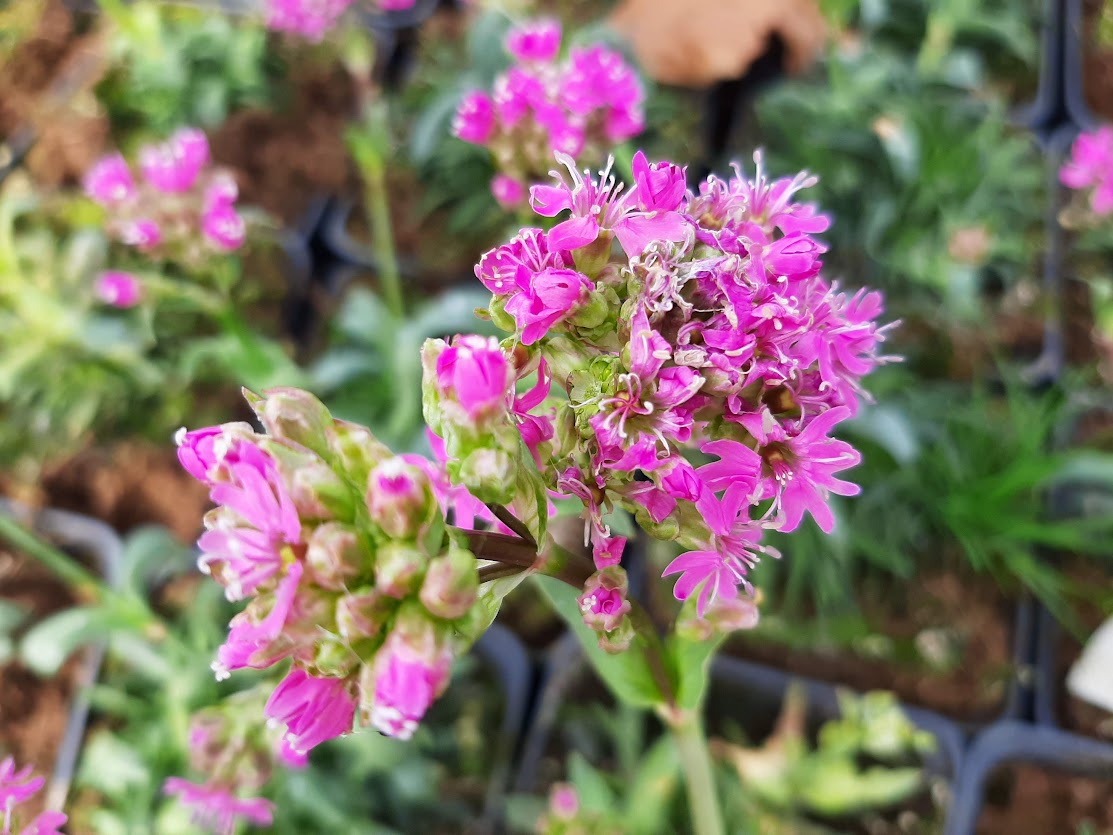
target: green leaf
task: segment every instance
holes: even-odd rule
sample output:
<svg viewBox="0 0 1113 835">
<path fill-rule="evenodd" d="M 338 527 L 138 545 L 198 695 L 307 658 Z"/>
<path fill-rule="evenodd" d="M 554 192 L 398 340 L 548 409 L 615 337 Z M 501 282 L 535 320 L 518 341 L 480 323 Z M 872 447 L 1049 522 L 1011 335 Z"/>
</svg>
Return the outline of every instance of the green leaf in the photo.
<svg viewBox="0 0 1113 835">
<path fill-rule="evenodd" d="M 666 651 L 671 662 L 677 683 L 676 694 L 678 707 L 690 710 L 697 710 L 702 704 L 708 684 L 711 659 L 726 637 L 726 632 L 719 632 L 710 640 L 690 640 L 677 633 L 670 634 L 666 643 Z M 693 598 L 684 604 L 686 609 L 694 609 L 696 600 Z"/>
<path fill-rule="evenodd" d="M 105 618 L 101 610 L 90 607 L 79 607 L 62 611 L 39 622 L 24 635 L 20 643 L 20 656 L 26 666 L 34 672 L 42 676 L 49 676 L 55 674 L 72 652 L 104 632 Z"/>
<path fill-rule="evenodd" d="M 635 835 L 651 835 L 661 830 L 662 822 L 668 819 L 668 810 L 679 787 L 681 778 L 680 765 L 673 737 L 665 734 L 644 754 L 641 765 L 627 794 L 625 820 L 629 832 Z"/>
<path fill-rule="evenodd" d="M 123 556 L 121 581 L 124 587 L 133 589 L 141 596 L 146 597 L 146 584 L 151 577 L 158 573 L 175 573 L 187 568 L 192 561 L 192 550 L 178 542 L 166 528 L 155 526 L 144 526 L 133 531 L 126 539 Z"/>
<path fill-rule="evenodd" d="M 80 767 L 77 778 L 80 783 L 110 796 L 118 796 L 131 789 L 140 788 L 150 783 L 151 777 L 142 756 L 133 747 L 111 732 L 101 731 L 94 734 L 83 749 Z"/>
<path fill-rule="evenodd" d="M 536 576 L 535 581 L 546 599 L 577 635 L 593 668 L 617 699 L 632 706 L 650 708 L 664 704 L 665 700 L 656 683 L 640 635 L 626 652 L 612 655 L 599 648 L 596 634 L 584 624 L 579 608 L 577 591 L 562 581 L 546 576 Z"/>
<path fill-rule="evenodd" d="M 569 755 L 568 768 L 570 782 L 576 787 L 582 810 L 606 815 L 616 810 L 617 799 L 604 774 L 592 766 L 580 752 L 574 752 Z"/>
</svg>

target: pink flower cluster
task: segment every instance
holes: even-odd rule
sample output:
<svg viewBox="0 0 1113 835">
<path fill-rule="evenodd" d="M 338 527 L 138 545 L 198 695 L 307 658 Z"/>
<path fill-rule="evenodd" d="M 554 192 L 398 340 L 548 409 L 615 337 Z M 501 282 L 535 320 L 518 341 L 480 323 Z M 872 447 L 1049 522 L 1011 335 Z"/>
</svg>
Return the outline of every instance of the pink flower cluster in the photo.
<svg viewBox="0 0 1113 835">
<path fill-rule="evenodd" d="M 270 779 L 277 766 L 293 769 L 305 768 L 307 761 L 305 754 L 292 748 L 280 731 L 265 724 L 262 710 L 266 697 L 259 686 L 233 695 L 219 705 L 207 708 L 194 715 L 189 728 L 190 767 L 207 776 L 202 783 L 194 783 L 179 777 L 168 778 L 163 787 L 165 793 L 175 797 L 190 810 L 194 823 L 211 832 L 232 835 L 241 820 L 259 826 L 269 826 L 273 821 L 274 804 L 265 798 L 254 796 Z"/>
<path fill-rule="evenodd" d="M 187 261 L 201 259 L 214 252 L 223 253 L 235 251 L 243 245 L 246 235 L 245 222 L 236 209 L 237 185 L 227 173 L 210 167 L 209 143 L 203 132 L 192 127 L 178 130 L 166 142 L 142 147 L 138 155 L 139 179 L 121 154 L 109 155 L 99 160 L 85 175 L 84 188 L 88 196 L 109 211 L 108 230 L 118 240 L 154 257 L 173 256 Z"/>
<path fill-rule="evenodd" d="M 1070 157 L 1060 170 L 1060 181 L 1073 190 L 1090 190 L 1090 208 L 1095 215 L 1104 216 L 1113 212 L 1113 126 L 1104 126 L 1096 131 L 1080 134 L 1073 143 Z"/>
<path fill-rule="evenodd" d="M 0 835 L 62 835 L 58 828 L 66 823 L 68 817 L 61 812 L 46 811 L 39 814 L 20 829 L 14 829 L 16 822 L 15 814 L 17 807 L 23 804 L 40 791 L 45 782 L 44 777 L 32 777 L 32 769 L 29 765 L 17 770 L 13 757 L 8 757 L 0 761 Z"/>
<path fill-rule="evenodd" d="M 319 42 L 337 23 L 339 19 L 352 4 L 353 0 L 266 0 L 264 12 L 267 27 L 272 30 L 299 35 L 313 42 Z M 407 10 L 413 7 L 417 0 L 378 0 L 375 4 L 379 9 L 386 12 Z"/>
<path fill-rule="evenodd" d="M 615 564 L 623 543 L 612 536 L 604 517 L 615 505 L 626 508 L 650 534 L 690 549 L 668 566 L 678 600 L 695 597 L 701 618 L 713 604 L 738 608 L 733 620 L 746 621 L 753 611 L 739 595 L 748 571 L 767 548 L 760 543 L 764 529 L 795 530 L 808 514 L 828 533 L 835 523 L 828 497 L 859 491 L 838 475 L 859 462 L 859 453 L 831 435 L 840 422 L 854 415 L 864 394 L 859 381 L 880 362 L 882 298 L 877 292 L 844 293 L 820 273 L 828 218 L 795 196 L 815 180 L 803 174 L 790 179 L 768 180 L 759 165 L 754 179 L 710 177 L 695 194 L 686 189 L 684 168 L 668 162 L 650 163 L 640 152 L 633 160 L 634 183 L 628 190 L 604 172 L 598 179 L 579 172 L 568 157 L 561 158 L 568 172 L 553 185 L 533 186 L 530 202 L 538 215 L 560 219 L 550 230 L 524 229 L 514 240 L 483 255 L 475 274 L 493 294 L 489 312 L 496 324 L 514 334 L 510 353 L 547 370 L 564 391 L 560 399 L 539 398 L 511 416 L 550 490 L 581 499 L 598 569 L 580 601 L 586 618 L 605 642 L 620 638 L 626 584 Z"/>
<path fill-rule="evenodd" d="M 639 134 L 644 128 L 644 92 L 638 76 L 618 52 L 601 45 L 571 49 L 565 60 L 558 60 L 561 44 L 561 29 L 558 21 L 545 19 L 526 24 L 509 32 L 506 47 L 516 63 L 497 79 L 492 92 L 472 91 L 458 105 L 453 127 L 455 135 L 468 142 L 489 147 L 499 172 L 491 183 L 493 194 L 502 206 L 517 207 L 525 203 L 528 185 L 544 178 L 557 153 L 588 159 L 601 159 L 610 148 Z"/>
<path fill-rule="evenodd" d="M 267 668 L 289 658 L 290 670 L 265 703 L 265 715 L 285 727 L 284 738 L 293 751 L 304 752 L 327 740 L 351 732 L 358 712 L 360 723 L 392 736 L 409 737 L 434 699 L 447 687 L 452 659 L 475 639 L 467 625 L 479 591 L 477 563 L 458 530 L 445 527 L 446 478 L 441 468 L 417 456 L 394 456 L 364 428 L 335 420 L 311 394 L 292 389 L 279 389 L 249 398 L 267 432 L 260 436 L 245 424 L 228 424 L 179 434 L 178 459 L 191 475 L 208 485 L 217 508 L 206 514 L 206 531 L 199 540 L 200 567 L 224 587 L 229 600 L 249 600 L 246 608 L 232 619 L 229 634 L 213 665 L 219 678 L 241 668 Z"/>
</svg>

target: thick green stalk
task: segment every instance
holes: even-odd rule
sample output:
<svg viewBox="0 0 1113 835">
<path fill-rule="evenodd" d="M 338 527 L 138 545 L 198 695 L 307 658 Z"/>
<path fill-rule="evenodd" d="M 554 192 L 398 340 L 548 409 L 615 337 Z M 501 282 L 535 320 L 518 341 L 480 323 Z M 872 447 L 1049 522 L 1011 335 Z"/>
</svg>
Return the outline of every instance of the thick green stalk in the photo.
<svg viewBox="0 0 1113 835">
<path fill-rule="evenodd" d="M 693 834 L 698 835 L 724 835 L 725 831 L 715 785 L 715 778 L 709 750 L 701 719 L 697 713 L 683 711 L 664 716 L 666 724 L 676 743 L 687 789 Z"/>
<path fill-rule="evenodd" d="M 0 538 L 6 541 L 13 547 L 39 561 L 72 587 L 79 596 L 100 600 L 105 596 L 106 588 L 100 578 L 64 553 L 40 539 L 7 514 L 0 513 Z"/>
</svg>

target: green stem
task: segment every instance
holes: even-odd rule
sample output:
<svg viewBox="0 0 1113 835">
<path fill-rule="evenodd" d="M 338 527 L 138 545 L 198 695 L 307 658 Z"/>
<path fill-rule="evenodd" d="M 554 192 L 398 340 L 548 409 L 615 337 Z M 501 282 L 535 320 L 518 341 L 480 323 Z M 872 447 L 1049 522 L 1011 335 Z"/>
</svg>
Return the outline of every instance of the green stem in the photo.
<svg viewBox="0 0 1113 835">
<path fill-rule="evenodd" d="M 676 743 L 682 768 L 684 772 L 690 810 L 693 835 L 724 835 L 725 831 L 715 785 L 715 779 L 709 749 L 699 714 L 687 712 L 678 712 L 666 718 L 666 723 Z"/>
<path fill-rule="evenodd" d="M 6 541 L 14 548 L 38 560 L 73 588 L 79 596 L 99 600 L 105 596 L 106 588 L 101 579 L 67 555 L 37 537 L 9 515 L 0 513 L 0 538 Z"/>
</svg>

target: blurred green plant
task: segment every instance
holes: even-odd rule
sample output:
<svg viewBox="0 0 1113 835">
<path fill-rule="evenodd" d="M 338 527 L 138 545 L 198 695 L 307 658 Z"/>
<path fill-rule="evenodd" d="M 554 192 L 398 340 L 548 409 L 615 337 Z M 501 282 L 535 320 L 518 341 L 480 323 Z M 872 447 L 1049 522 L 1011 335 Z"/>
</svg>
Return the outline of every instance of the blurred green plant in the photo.
<svg viewBox="0 0 1113 835">
<path fill-rule="evenodd" d="M 754 582 L 777 602 L 772 608 L 787 619 L 810 610 L 822 620 L 855 610 L 855 590 L 870 576 L 904 584 L 926 570 L 939 569 L 992 576 L 1005 590 L 1028 588 L 1061 618 L 1070 620 L 1070 587 L 1048 554 L 1059 552 L 1103 556 L 1113 532 L 1113 514 L 1098 513 L 1082 518 L 1056 518 L 1047 507 L 1050 492 L 1067 485 L 1113 486 L 1113 455 L 1087 447 L 1058 448 L 1061 433 L 1074 413 L 1078 397 L 1067 397 L 1071 384 L 1034 393 L 1018 382 L 1006 383 L 1003 393 L 962 383 L 923 384 L 899 369 L 887 369 L 874 380 L 884 406 L 867 407 L 846 429 L 863 453 L 863 464 L 848 475 L 864 489 L 853 501 L 832 502 L 839 522 L 833 537 L 824 536 L 810 523 L 790 540 L 773 534 L 769 539 L 785 552 L 785 560 L 762 562 Z"/>
<path fill-rule="evenodd" d="M 760 819 L 774 813 L 778 821 L 774 828 L 754 827 L 753 833 L 797 833 L 810 816 L 828 820 L 860 818 L 901 805 L 923 791 L 927 785 L 921 758 L 935 750 L 935 738 L 911 724 L 890 692 L 872 692 L 858 697 L 846 691 L 839 694 L 840 718 L 824 723 L 813 748 L 806 734 L 806 697 L 802 689 L 793 685 L 787 692 L 781 715 L 771 736 L 759 748 L 719 742 L 715 746 L 717 755 L 731 766 L 740 785 L 722 794 L 738 803 L 735 819 Z M 812 824 L 819 832 L 826 831 L 820 824 Z"/>
<path fill-rule="evenodd" d="M 133 270 L 142 287 L 142 301 L 128 311 L 113 308 L 95 297 L 95 278 L 114 259 L 104 235 L 83 216 L 85 201 L 39 199 L 24 178 L 10 179 L 0 191 L 0 468 L 22 488 L 34 487 L 46 463 L 65 459 L 90 441 L 139 436 L 166 439 L 180 424 L 197 421 L 198 395 L 203 389 L 245 385 L 255 388 L 303 382 L 303 376 L 278 344 L 250 330 L 236 311 L 239 263 L 233 258 L 220 258 L 208 287 L 193 274 L 181 275 L 171 263 L 157 271 L 142 262 Z M 132 266 L 125 254 L 113 266 Z"/>
<path fill-rule="evenodd" d="M 272 93 L 272 80 L 280 66 L 267 50 L 266 33 L 261 25 L 211 12 L 147 0 L 126 3 L 121 0 L 100 0 L 100 5 L 110 24 L 109 56 L 111 69 L 96 93 L 107 110 L 116 135 L 135 130 L 162 135 L 186 124 L 215 129 L 236 108 L 269 103 Z"/>
</svg>

